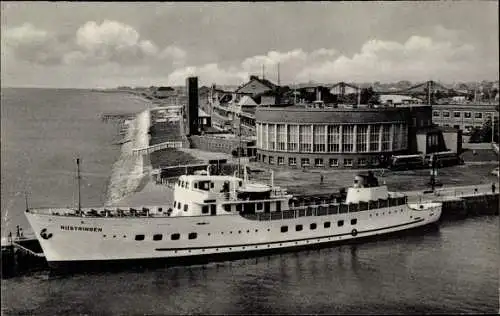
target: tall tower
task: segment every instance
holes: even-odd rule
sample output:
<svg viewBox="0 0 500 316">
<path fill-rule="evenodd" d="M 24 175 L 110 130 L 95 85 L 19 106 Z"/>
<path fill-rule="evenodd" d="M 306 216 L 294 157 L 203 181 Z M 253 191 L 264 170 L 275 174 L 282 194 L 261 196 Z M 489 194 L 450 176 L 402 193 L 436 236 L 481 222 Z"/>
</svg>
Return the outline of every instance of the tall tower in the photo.
<svg viewBox="0 0 500 316">
<path fill-rule="evenodd" d="M 198 91 L 198 77 L 187 77 L 186 82 L 187 96 L 188 98 L 185 111 L 186 115 L 186 136 L 195 135 L 199 135 L 198 122 L 198 112 L 199 108 Z"/>
</svg>

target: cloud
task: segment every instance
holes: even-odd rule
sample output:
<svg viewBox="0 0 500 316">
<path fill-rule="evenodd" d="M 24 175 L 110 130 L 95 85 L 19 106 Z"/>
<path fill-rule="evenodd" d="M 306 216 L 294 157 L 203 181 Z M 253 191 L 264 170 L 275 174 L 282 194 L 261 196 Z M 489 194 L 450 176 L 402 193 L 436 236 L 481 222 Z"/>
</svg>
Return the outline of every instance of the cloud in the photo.
<svg viewBox="0 0 500 316">
<path fill-rule="evenodd" d="M 157 63 L 168 63 L 172 66 L 183 66 L 187 56 L 186 52 L 177 46 L 168 46 L 162 49 L 158 48 L 156 44 L 149 40 L 141 38 L 140 34 L 132 26 L 116 21 L 105 20 L 100 24 L 94 21 L 88 21 L 77 29 L 75 34 L 70 36 L 58 37 L 44 30 L 38 29 L 31 24 L 26 23 L 19 27 L 10 28 L 5 31 L 5 40 L 2 36 L 2 44 L 12 50 L 13 54 L 18 60 L 34 64 L 45 65 L 90 66 L 100 66 L 110 63 L 127 66 L 151 65 L 154 69 Z"/>
<path fill-rule="evenodd" d="M 280 64 L 280 78 L 282 84 L 306 82 L 334 83 L 340 81 L 355 81 L 360 82 L 409 80 L 414 81 L 438 80 L 447 81 L 459 81 L 493 79 L 498 78 L 498 58 L 490 59 L 481 53 L 483 48 L 463 40 L 460 32 L 439 26 L 434 27 L 429 35 L 412 35 L 402 41 L 371 39 L 365 41 L 355 53 L 348 55 L 340 53 L 335 47 L 324 47 L 309 51 L 299 48 L 282 51 L 274 50 L 238 60 L 224 61 L 217 63 L 195 64 L 199 54 L 190 54 L 176 45 L 159 46 L 153 41 L 144 37 L 132 26 L 116 21 L 106 20 L 100 23 L 93 21 L 86 22 L 70 34 L 54 34 L 27 23 L 18 27 L 2 29 L 2 78 L 7 77 L 18 82 L 22 76 L 25 81 L 34 82 L 35 78 L 43 78 L 50 70 L 54 80 L 61 80 L 54 85 L 69 85 L 71 80 L 82 86 L 86 83 L 91 86 L 98 82 L 103 85 L 132 85 L 136 84 L 155 85 L 184 85 L 186 77 L 194 75 L 198 76 L 201 84 L 238 85 L 247 80 L 250 75 L 260 75 L 264 64 L 266 78 L 277 82 L 277 65 Z"/>
<path fill-rule="evenodd" d="M 215 83 L 221 85 L 229 85 L 242 82 L 247 79 L 249 73 L 231 67 L 227 69 L 223 69 L 213 62 L 199 67 L 193 66 L 177 69 L 168 76 L 166 82 L 169 85 L 184 85 L 187 77 L 192 76 L 199 76 L 202 84 L 210 84 Z"/>
<path fill-rule="evenodd" d="M 459 42 L 459 33 L 439 26 L 435 28 L 436 37 L 412 35 L 403 42 L 389 41 L 370 39 L 363 44 L 359 51 L 351 56 L 342 55 L 332 48 L 322 48 L 309 52 L 303 50 L 299 48 L 284 52 L 276 51 L 271 51 L 264 55 L 253 56 L 245 59 L 236 65 L 231 65 L 225 68 L 215 64 L 185 68 L 175 71 L 169 78 L 170 84 L 183 84 L 186 75 L 198 75 L 203 83 L 219 82 L 227 85 L 233 79 L 232 85 L 242 83 L 235 80 L 254 74 L 261 74 L 264 64 L 267 78 L 276 81 L 277 77 L 277 64 L 280 63 L 280 75 L 281 83 L 287 84 L 311 81 L 325 83 L 332 83 L 340 81 L 355 81 L 360 82 L 408 80 L 415 81 L 438 80 L 449 81 L 472 80 L 498 77 L 498 60 L 485 62 L 478 56 L 476 47 L 468 43 Z M 205 80 L 204 75 L 210 78 Z"/>
<path fill-rule="evenodd" d="M 64 45 L 59 42 L 58 38 L 43 30 L 38 29 L 28 22 L 18 27 L 9 28 L 2 32 L 2 49 L 8 50 L 10 55 L 22 60 L 32 63 L 44 65 L 53 65 L 59 63 L 59 56 L 64 53 L 65 49 Z"/>
<path fill-rule="evenodd" d="M 321 82 L 329 82 L 342 80 L 365 81 L 375 81 L 380 80 L 384 81 L 399 80 L 428 80 L 432 79 L 459 80 L 478 72 L 488 72 L 485 66 L 476 68 L 482 62 L 477 59 L 474 46 L 467 44 L 456 44 L 449 41 L 437 41 L 429 37 L 411 36 L 406 42 L 400 43 L 391 41 L 369 40 L 362 46 L 360 52 L 355 54 L 351 57 L 342 56 L 305 69 L 297 74 L 297 80 L 304 80 L 310 76 Z"/>
</svg>

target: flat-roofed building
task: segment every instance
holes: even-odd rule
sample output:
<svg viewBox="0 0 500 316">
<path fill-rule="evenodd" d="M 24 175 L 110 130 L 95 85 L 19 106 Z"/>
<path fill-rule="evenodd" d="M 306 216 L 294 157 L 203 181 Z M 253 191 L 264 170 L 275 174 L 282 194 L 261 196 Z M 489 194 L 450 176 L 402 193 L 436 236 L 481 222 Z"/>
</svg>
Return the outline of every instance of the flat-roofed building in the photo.
<svg viewBox="0 0 500 316">
<path fill-rule="evenodd" d="M 431 106 L 433 110 L 432 115 L 432 123 L 438 126 L 453 127 L 462 130 L 464 134 L 470 133 L 473 128 L 481 128 L 487 120 L 491 120 L 494 118 L 498 119 L 499 114 L 497 109 L 498 105 L 486 105 L 464 104 L 439 104 Z"/>
<path fill-rule="evenodd" d="M 435 152 L 447 150 L 442 135 L 438 128 L 433 128 L 431 119 L 432 111 L 431 106 L 423 105 L 373 108 L 366 106 L 353 107 L 345 106 L 332 107 L 321 104 L 315 104 L 308 106 L 271 107 L 260 107 L 256 109 L 257 160 L 268 165 L 295 167 L 334 168 L 362 168 L 377 167 L 386 164 L 392 155 Z M 417 141 L 417 133 L 421 135 Z M 419 139 L 424 140 L 420 145 Z"/>
</svg>

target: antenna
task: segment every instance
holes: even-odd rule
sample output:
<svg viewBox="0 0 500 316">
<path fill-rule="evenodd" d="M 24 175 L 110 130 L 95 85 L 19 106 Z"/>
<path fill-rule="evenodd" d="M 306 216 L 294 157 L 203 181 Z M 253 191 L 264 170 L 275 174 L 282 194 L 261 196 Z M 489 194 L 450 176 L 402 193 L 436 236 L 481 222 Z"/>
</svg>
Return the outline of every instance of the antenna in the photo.
<svg viewBox="0 0 500 316">
<path fill-rule="evenodd" d="M 29 209 L 28 200 L 28 195 L 26 191 L 25 193 L 25 202 L 26 210 L 28 213 Z"/>
<path fill-rule="evenodd" d="M 78 211 L 80 214 L 81 210 L 81 197 L 80 182 L 81 178 L 80 173 L 80 159 L 78 158 L 76 159 L 77 167 L 77 173 L 78 191 Z"/>
<path fill-rule="evenodd" d="M 241 165 L 241 160 L 242 144 L 241 135 L 242 137 L 241 127 L 241 123 L 242 117 L 241 119 L 241 114 L 238 115 L 239 121 L 239 145 L 237 155 L 238 153 L 238 177 L 242 176 L 241 175 L 240 171 Z"/>
<path fill-rule="evenodd" d="M 278 78 L 277 76 L 278 86 L 280 86 L 280 64 L 278 61 L 277 68 L 277 72 Z"/>
</svg>

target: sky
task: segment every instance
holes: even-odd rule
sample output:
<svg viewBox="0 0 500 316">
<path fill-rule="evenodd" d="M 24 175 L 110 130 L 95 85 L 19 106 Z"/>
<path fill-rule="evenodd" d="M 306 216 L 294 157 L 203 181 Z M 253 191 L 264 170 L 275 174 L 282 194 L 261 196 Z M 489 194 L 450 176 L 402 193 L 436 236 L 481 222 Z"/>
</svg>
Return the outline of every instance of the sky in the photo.
<svg viewBox="0 0 500 316">
<path fill-rule="evenodd" d="M 198 76 L 201 84 L 238 85 L 246 81 L 250 75 L 259 75 L 276 82 L 279 64 L 281 84 L 316 82 L 320 83 L 351 82 L 391 82 L 403 80 L 418 82 L 433 80 L 448 83 L 499 79 L 499 34 L 498 1 L 374 2 L 242 2 L 144 3 L 11 2 L 1 1 L 1 84 L 5 87 L 107 88 L 119 86 L 184 85 L 186 76 Z"/>
</svg>

